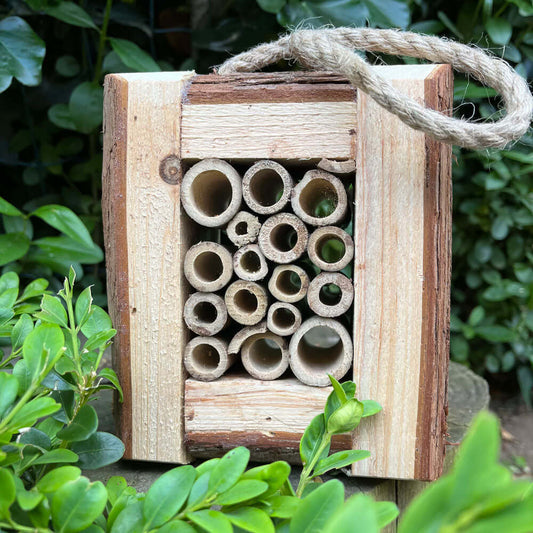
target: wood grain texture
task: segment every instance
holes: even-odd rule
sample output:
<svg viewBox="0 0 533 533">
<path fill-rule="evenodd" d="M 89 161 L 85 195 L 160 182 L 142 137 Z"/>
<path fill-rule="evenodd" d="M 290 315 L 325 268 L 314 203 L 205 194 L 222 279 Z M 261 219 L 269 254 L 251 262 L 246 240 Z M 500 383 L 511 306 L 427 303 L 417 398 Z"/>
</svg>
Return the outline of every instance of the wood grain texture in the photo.
<svg viewBox="0 0 533 533">
<path fill-rule="evenodd" d="M 128 444 L 128 458 L 166 462 L 185 462 L 188 458 L 183 441 L 183 397 L 184 375 L 182 358 L 186 337 L 181 318 L 183 306 L 183 278 L 181 265 L 185 247 L 180 246 L 184 222 L 180 213 L 180 187 L 163 182 L 159 174 L 160 161 L 170 155 L 180 156 L 180 108 L 184 84 L 194 73 L 116 74 L 107 78 L 106 84 L 111 87 L 117 82 L 127 94 L 126 125 L 127 137 L 121 140 L 121 150 L 125 150 L 125 168 L 116 179 L 121 180 L 122 196 L 118 200 L 118 211 L 127 221 L 127 228 L 120 238 L 115 254 L 127 256 L 127 274 L 129 325 L 129 354 L 119 353 L 129 365 L 129 374 L 120 375 L 122 381 L 129 378 L 129 396 L 131 418 L 123 423 L 131 425 L 131 438 Z M 110 217 L 115 216 L 112 198 L 109 202 Z M 113 258 L 107 264 L 112 270 L 118 268 Z M 106 130 L 106 136 L 113 136 L 113 132 Z M 110 273 L 111 278 L 116 280 L 116 274 Z M 119 328 L 128 326 L 119 322 Z"/>
<path fill-rule="evenodd" d="M 332 388 L 307 387 L 294 378 L 288 378 L 271 381 L 261 381 L 246 376 L 224 376 L 215 382 L 202 382 L 191 379 L 186 379 L 185 392 L 185 436 L 188 449 L 194 457 L 210 457 L 222 454 L 236 446 L 245 446 L 251 449 L 253 460 L 262 461 L 282 459 L 299 464 L 299 442 L 303 432 L 313 417 L 322 412 L 327 398 Z M 351 445 L 351 439 L 349 435 L 335 437 L 332 444 L 332 449 L 337 451 L 349 449 Z"/>
<path fill-rule="evenodd" d="M 439 143 L 429 144 L 424 134 L 411 129 L 361 93 L 358 97 L 358 138 L 355 223 L 354 376 L 362 399 L 375 399 L 383 405 L 383 412 L 371 419 L 354 437 L 354 447 L 371 450 L 372 458 L 353 466 L 353 475 L 411 479 L 433 479 L 441 473 L 443 463 L 447 352 L 446 308 L 449 297 L 449 254 L 448 244 L 451 227 L 449 217 L 440 213 L 449 211 L 449 193 L 439 198 L 450 186 L 449 151 L 440 148 Z M 447 77 L 448 83 L 432 85 L 447 103 L 451 90 L 448 67 L 427 66 L 382 71 L 397 88 L 421 102 L 426 102 L 427 80 Z M 442 330 L 435 334 L 435 326 Z"/>
</svg>

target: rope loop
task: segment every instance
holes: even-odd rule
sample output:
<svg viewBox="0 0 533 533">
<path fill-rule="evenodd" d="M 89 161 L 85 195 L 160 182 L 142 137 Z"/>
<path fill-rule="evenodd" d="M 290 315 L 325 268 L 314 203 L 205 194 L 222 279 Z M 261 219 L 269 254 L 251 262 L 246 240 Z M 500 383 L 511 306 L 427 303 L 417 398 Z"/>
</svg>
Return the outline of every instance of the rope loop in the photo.
<svg viewBox="0 0 533 533">
<path fill-rule="evenodd" d="M 297 30 L 273 42 L 263 44 L 229 59 L 218 69 L 218 73 L 223 75 L 241 72 L 254 72 L 283 59 L 297 61 L 307 69 L 329 71 L 346 77 L 350 83 L 367 94 L 414 129 L 420 130 L 440 141 L 472 149 L 494 147 L 503 148 L 511 141 L 519 139 L 529 128 L 533 115 L 533 98 L 525 80 L 520 76 L 503 60 L 488 54 L 476 47 L 462 44 L 440 38 L 395 30 L 344 27 L 313 30 Z M 353 49 L 426 59 L 434 63 L 448 63 L 456 70 L 473 77 L 486 86 L 495 89 L 502 97 L 507 112 L 502 118 L 494 122 L 475 123 L 461 119 L 455 119 L 425 107 L 397 90 Z"/>
</svg>

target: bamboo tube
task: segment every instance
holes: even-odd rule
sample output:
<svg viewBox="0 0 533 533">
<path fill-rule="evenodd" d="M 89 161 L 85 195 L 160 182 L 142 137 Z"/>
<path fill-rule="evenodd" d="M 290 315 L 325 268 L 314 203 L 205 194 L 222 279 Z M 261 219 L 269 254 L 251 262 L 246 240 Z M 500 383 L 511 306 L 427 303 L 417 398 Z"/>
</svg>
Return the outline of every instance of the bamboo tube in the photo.
<svg viewBox="0 0 533 533">
<path fill-rule="evenodd" d="M 308 385 L 321 387 L 330 385 L 329 374 L 339 380 L 346 374 L 352 364 L 354 355 L 352 341 L 348 332 L 344 326 L 337 321 L 329 318 L 313 317 L 304 322 L 298 330 L 292 337 L 289 346 L 290 366 L 295 376 L 302 382 Z"/>
<path fill-rule="evenodd" d="M 181 199 L 183 207 L 188 215 L 200 225 L 208 227 L 219 227 L 228 223 L 238 212 L 241 204 L 242 196 L 241 177 L 229 163 L 218 159 L 204 159 L 191 167 L 184 176 L 181 186 Z"/>
<path fill-rule="evenodd" d="M 233 257 L 233 266 L 235 274 L 240 278 L 246 281 L 258 281 L 266 277 L 268 273 L 268 268 L 266 260 L 258 245 L 256 244 L 250 244 L 239 248 Z"/>
<path fill-rule="evenodd" d="M 244 325 L 254 325 L 261 321 L 266 315 L 268 304 L 268 297 L 264 288 L 257 283 L 241 280 L 233 282 L 227 289 L 224 298 L 228 310 L 228 314 L 237 322 Z"/>
<path fill-rule="evenodd" d="M 317 165 L 317 168 L 334 174 L 345 175 L 356 172 L 356 163 L 354 159 L 351 159 L 343 161 L 332 160 L 323 158 Z"/>
<path fill-rule="evenodd" d="M 300 267 L 296 265 L 282 265 L 275 268 L 269 281 L 268 286 L 270 293 L 278 300 L 283 302 L 294 303 L 303 299 L 307 293 L 309 285 L 309 278 L 306 272 Z"/>
<path fill-rule="evenodd" d="M 223 288 L 230 280 L 233 274 L 232 256 L 228 250 L 221 245 L 217 243 L 205 241 L 192 246 L 186 253 L 184 261 L 184 273 L 186 278 L 189 282 L 197 291 L 206 292 L 215 292 Z"/>
<path fill-rule="evenodd" d="M 339 222 L 344 216 L 347 210 L 348 201 L 346 191 L 343 184 L 338 178 L 327 172 L 320 170 L 311 170 L 306 172 L 303 178 L 294 188 L 291 202 L 294 213 L 302 220 L 306 223 L 315 226 L 324 226 L 333 225 Z M 320 212 L 321 208 L 327 209 L 329 205 L 333 205 L 333 211 L 323 217 Z"/>
<path fill-rule="evenodd" d="M 222 376 L 226 371 L 236 360 L 236 356 L 232 354 L 228 354 L 226 342 L 216 337 L 195 337 L 186 345 L 184 355 L 184 365 L 189 374 L 194 378 L 201 381 L 212 381 Z"/>
<path fill-rule="evenodd" d="M 255 325 L 243 328 L 236 333 L 230 342 L 228 346 L 228 353 L 233 354 L 238 354 L 241 350 L 243 343 L 250 337 L 257 334 L 262 333 L 267 333 L 267 328 L 266 321 L 263 321 Z"/>
<path fill-rule="evenodd" d="M 290 199 L 293 184 L 293 180 L 287 170 L 277 162 L 269 160 L 263 160 L 257 162 L 248 169 L 243 178 L 242 185 L 243 199 L 251 210 L 259 214 L 266 215 L 270 215 L 278 212 L 282 210 Z"/>
<path fill-rule="evenodd" d="M 253 243 L 256 241 L 261 225 L 258 218 L 254 215 L 245 211 L 239 211 L 229 223 L 226 229 L 226 232 L 229 239 L 238 247 Z"/>
<path fill-rule="evenodd" d="M 215 335 L 222 330 L 228 321 L 228 315 L 226 306 L 223 299 L 219 296 L 212 293 L 196 292 L 189 297 L 185 303 L 183 313 L 185 322 L 189 329 L 198 335 L 207 336 Z"/>
<path fill-rule="evenodd" d="M 304 223 L 298 217 L 293 214 L 287 213 L 280 213 L 269 218 L 264 222 L 259 232 L 258 243 L 265 257 L 277 263 L 286 264 L 296 260 L 305 252 L 308 240 L 308 231 Z"/>
<path fill-rule="evenodd" d="M 286 340 L 279 336 L 271 332 L 266 332 L 253 335 L 247 338 L 242 345 L 241 354 L 241 358 L 243 365 L 249 374 L 256 379 L 265 380 L 273 380 L 281 376 L 287 369 L 289 365 L 289 354 Z"/>
<path fill-rule="evenodd" d="M 269 307 L 267 314 L 267 328 L 273 333 L 281 336 L 292 335 L 300 326 L 302 322 L 301 312 L 292 304 L 284 302 L 276 302 Z"/>
<path fill-rule="evenodd" d="M 316 229 L 310 236 L 308 244 L 308 256 L 313 263 L 323 271 L 339 271 L 346 267 L 352 259 L 354 254 L 354 245 L 352 237 L 346 231 L 334 226 L 327 226 Z M 340 244 L 343 249 L 341 256 L 330 262 L 325 259 L 323 251 L 329 241 L 335 241 Z"/>
<path fill-rule="evenodd" d="M 307 295 L 308 305 L 313 312 L 322 317 L 337 317 L 342 315 L 349 309 L 354 297 L 354 290 L 352 281 L 341 273 L 337 272 L 324 272 L 317 275 L 310 283 Z M 332 294 L 328 295 L 326 291 L 329 284 L 335 285 L 340 290 L 338 295 Z"/>
</svg>

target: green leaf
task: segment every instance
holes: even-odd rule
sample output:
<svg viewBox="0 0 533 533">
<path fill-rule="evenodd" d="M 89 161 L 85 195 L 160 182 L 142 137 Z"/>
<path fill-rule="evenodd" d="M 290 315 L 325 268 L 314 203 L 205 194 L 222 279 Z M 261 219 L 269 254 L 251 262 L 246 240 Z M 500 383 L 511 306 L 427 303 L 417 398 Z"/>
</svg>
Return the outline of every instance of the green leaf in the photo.
<svg viewBox="0 0 533 533">
<path fill-rule="evenodd" d="M 84 405 L 79 411 L 73 420 L 63 429 L 57 433 L 57 437 L 64 441 L 73 442 L 77 442 L 85 440 L 96 432 L 98 425 L 98 417 L 94 408 L 89 405 Z"/>
<path fill-rule="evenodd" d="M 10 288 L 0 293 L 0 308 L 3 309 L 10 308 L 15 304 L 18 294 L 18 288 Z"/>
<path fill-rule="evenodd" d="M 25 427 L 33 426 L 39 418 L 55 413 L 60 409 L 60 405 L 51 398 L 49 397 L 42 397 L 30 401 L 21 408 L 9 423 L 9 427 L 16 430 Z"/>
<path fill-rule="evenodd" d="M 45 44 L 40 38 L 22 18 L 13 16 L 7 17 L 0 21 L 0 92 L 8 88 L 14 76 L 21 84 L 29 86 L 37 86 L 41 80 L 41 70 L 45 52 Z"/>
<path fill-rule="evenodd" d="M 44 493 L 51 493 L 55 492 L 64 485 L 79 478 L 81 474 L 81 470 L 77 467 L 68 465 L 70 466 L 62 466 L 54 469 L 43 476 L 36 484 L 37 489 Z"/>
<path fill-rule="evenodd" d="M 137 501 L 126 506 L 119 514 L 114 521 L 111 529 L 111 533 L 141 533 L 144 531 L 143 526 L 144 522 L 143 513 L 143 501 Z"/>
<path fill-rule="evenodd" d="M 277 14 L 285 5 L 288 0 L 257 0 L 257 2 L 261 8 L 265 11 L 269 13 Z"/>
<path fill-rule="evenodd" d="M 51 105 L 51 107 L 48 110 L 47 114 L 49 121 L 60 128 L 75 131 L 77 130 L 76 126 L 70 114 L 69 105 L 62 103 Z"/>
<path fill-rule="evenodd" d="M 224 455 L 211 471 L 208 486 L 210 494 L 216 493 L 220 494 L 226 491 L 236 483 L 245 470 L 249 460 L 250 454 L 249 450 L 243 447 L 237 447 Z"/>
<path fill-rule="evenodd" d="M 76 241 L 86 245 L 89 249 L 93 247 L 93 242 L 87 229 L 83 223 L 73 211 L 64 206 L 52 204 L 39 207 L 30 215 L 39 217 L 48 224 Z"/>
<path fill-rule="evenodd" d="M 301 501 L 299 498 L 293 496 L 275 495 L 270 498 L 267 501 L 271 509 L 270 516 L 277 518 L 292 518 L 298 507 Z"/>
<path fill-rule="evenodd" d="M 55 69 L 57 73 L 64 77 L 70 78 L 78 75 L 80 71 L 80 66 L 77 60 L 74 56 L 70 55 L 63 55 L 58 58 L 55 63 Z"/>
<path fill-rule="evenodd" d="M 0 235 L 0 248 L 2 251 L 0 258 L 0 266 L 4 265 L 21 258 L 28 252 L 30 245 L 30 239 L 23 233 L 8 233 Z"/>
<path fill-rule="evenodd" d="M 376 510 L 379 531 L 385 527 L 389 524 L 399 516 L 399 512 L 398 508 L 396 504 L 392 502 L 378 501 L 373 503 Z"/>
<path fill-rule="evenodd" d="M 300 441 L 300 456 L 304 465 L 310 462 L 310 461 L 318 451 L 325 433 L 325 429 L 324 414 L 316 415 L 307 427 Z M 328 455 L 329 449 L 327 445 L 325 449 L 322 453 L 320 459 Z"/>
<path fill-rule="evenodd" d="M 364 405 L 354 398 L 349 400 L 335 411 L 331 415 L 327 422 L 327 433 L 332 434 L 340 434 L 352 431 L 358 426 L 363 415 Z"/>
<path fill-rule="evenodd" d="M 382 406 L 377 402 L 373 400 L 362 400 L 361 402 L 363 406 L 363 413 L 362 417 L 364 418 L 367 417 L 372 416 L 378 413 L 382 410 Z"/>
<path fill-rule="evenodd" d="M 8 216 L 19 217 L 23 217 L 24 215 L 23 213 L 10 203 L 1 197 L 0 198 L 0 213 Z"/>
<path fill-rule="evenodd" d="M 76 301 L 75 308 L 75 317 L 77 325 L 80 326 L 84 324 L 88 317 L 91 310 L 91 305 L 93 300 L 92 295 L 91 287 L 87 287 L 81 292 Z"/>
<path fill-rule="evenodd" d="M 491 342 L 509 342 L 515 339 L 516 335 L 514 331 L 510 329 L 503 326 L 494 325 L 492 326 L 477 326 L 475 329 L 476 335 L 487 340 Z"/>
<path fill-rule="evenodd" d="M 7 272 L 0 277 L 0 295 L 7 290 L 19 287 L 19 279 L 18 275 L 14 272 Z"/>
<path fill-rule="evenodd" d="M 328 376 L 332 384 L 335 393 L 341 405 L 345 404 L 347 401 L 347 397 L 346 393 L 344 389 L 336 379 L 332 376 L 328 374 Z"/>
<path fill-rule="evenodd" d="M 22 433 L 17 441 L 21 444 L 30 444 L 41 449 L 43 452 L 51 448 L 51 440 L 49 436 L 44 432 L 34 427 L 32 427 Z"/>
<path fill-rule="evenodd" d="M 90 526 L 93 522 L 104 510 L 107 499 L 107 493 L 103 484 L 98 481 L 91 484 L 85 476 L 78 479 L 67 483 L 57 490 L 52 498 L 51 509 L 52 519 L 55 529 L 61 533 L 72 533 L 80 531 Z"/>
<path fill-rule="evenodd" d="M 468 322 L 471 326 L 475 326 L 479 325 L 480 321 L 481 323 L 485 317 L 485 309 L 481 306 L 476 306 L 471 312 L 469 318 L 468 317 Z"/>
<path fill-rule="evenodd" d="M 302 500 L 292 519 L 290 526 L 290 533 L 322 533 L 324 527 L 333 514 L 343 505 L 344 499 L 344 485 L 338 480 L 334 479 L 322 484 Z"/>
<path fill-rule="evenodd" d="M 41 312 L 36 315 L 43 321 L 49 322 L 63 327 L 68 328 L 68 323 L 67 314 L 65 309 L 58 297 L 55 297 L 45 294 L 42 299 L 41 304 Z"/>
<path fill-rule="evenodd" d="M 112 329 L 112 324 L 111 320 L 109 316 L 103 309 L 96 305 L 92 305 L 92 311 L 84 325 L 81 327 L 81 331 L 88 339 L 94 335 L 99 333 L 99 332 Z"/>
<path fill-rule="evenodd" d="M 491 229 L 491 234 L 495 240 L 503 240 L 508 236 L 509 232 L 509 218 L 505 216 L 499 216 L 494 219 Z"/>
<path fill-rule="evenodd" d="M 19 301 L 25 301 L 32 298 L 37 297 L 41 297 L 47 288 L 49 284 L 48 280 L 42 278 L 38 278 L 29 283 L 24 290 L 22 295 L 19 299 Z"/>
<path fill-rule="evenodd" d="M 367 8 L 369 13 L 369 18 L 377 27 L 385 27 L 406 28 L 410 22 L 410 11 L 408 3 L 400 0 L 363 0 L 363 2 Z"/>
<path fill-rule="evenodd" d="M 89 246 L 85 243 L 80 242 L 65 236 L 56 236 L 54 237 L 46 237 L 35 240 L 32 244 L 38 246 L 41 251 L 49 256 L 54 257 L 59 260 L 67 262 L 71 261 L 74 256 L 76 261 L 85 264 L 94 264 L 103 261 L 103 253 L 100 247 L 93 243 Z"/>
<path fill-rule="evenodd" d="M 24 342 L 22 351 L 23 357 L 32 378 L 35 379 L 44 368 L 48 360 L 53 359 L 64 346 L 64 338 L 63 333 L 60 327 L 54 324 L 41 324 L 33 329 L 33 331 L 29 333 Z"/>
<path fill-rule="evenodd" d="M 29 491 L 26 490 L 22 481 L 20 478 L 15 478 L 16 490 L 16 499 L 18 504 L 22 511 L 27 512 L 32 510 L 38 506 L 41 501 L 45 498 L 45 495 L 39 492 L 35 488 Z"/>
<path fill-rule="evenodd" d="M 187 518 L 192 522 L 202 528 L 209 533 L 232 533 L 233 529 L 231 523 L 223 513 L 215 510 L 202 510 L 187 514 Z"/>
<path fill-rule="evenodd" d="M 230 521 L 232 523 L 241 529 L 253 533 L 275 533 L 275 529 L 271 519 L 264 510 L 252 507 L 242 507 L 230 512 L 226 512 L 225 515 Z"/>
<path fill-rule="evenodd" d="M 106 484 L 106 488 L 108 495 L 108 499 L 113 507 L 117 501 L 124 492 L 128 486 L 125 478 L 121 476 L 113 476 L 109 478 Z"/>
<path fill-rule="evenodd" d="M 0 486 L 2 490 L 0 490 L 0 518 L 5 518 L 9 517 L 9 508 L 16 498 L 16 489 L 13 474 L 8 470 L 4 468 L 0 468 Z"/>
<path fill-rule="evenodd" d="M 38 465 L 41 464 L 45 465 L 49 464 L 66 463 L 73 463 L 78 460 L 78 456 L 73 452 L 71 450 L 58 448 L 50 451 L 46 452 L 33 462 L 34 465 Z"/>
<path fill-rule="evenodd" d="M 70 116 L 76 127 L 77 131 L 87 134 L 92 132 L 102 123 L 103 109 L 103 88 L 98 84 L 86 81 L 77 86 L 71 94 L 68 105 Z"/>
<path fill-rule="evenodd" d="M 241 476 L 241 480 L 249 480 L 253 479 L 266 482 L 269 487 L 268 492 L 262 496 L 264 497 L 273 494 L 279 490 L 288 480 L 291 470 L 290 465 L 284 461 L 277 461 L 275 462 L 259 466 L 251 469 L 247 471 Z"/>
<path fill-rule="evenodd" d="M 111 382 L 116 389 L 119 394 L 119 399 L 121 403 L 123 400 L 123 392 L 119 382 L 118 376 L 116 375 L 115 371 L 109 368 L 104 368 L 99 371 L 98 377 L 104 378 Z"/>
<path fill-rule="evenodd" d="M 374 501 L 370 496 L 363 494 L 357 494 L 348 499 L 345 505 L 341 507 L 327 523 L 323 530 L 323 533 L 378 533 L 379 531 L 377 515 Z"/>
<path fill-rule="evenodd" d="M 175 520 L 168 523 L 158 529 L 158 533 L 196 533 L 197 529 L 196 531 L 192 526 L 187 523 L 180 520 Z"/>
<path fill-rule="evenodd" d="M 96 469 L 113 463 L 122 458 L 125 449 L 122 441 L 110 433 L 102 432 L 97 432 L 84 441 L 72 443 L 71 449 L 79 456 L 78 465 L 84 469 Z"/>
<path fill-rule="evenodd" d="M 134 70 L 140 72 L 159 72 L 161 69 L 151 57 L 134 43 L 127 40 L 115 38 L 109 38 L 109 40 L 113 49 L 125 65 Z"/>
<path fill-rule="evenodd" d="M 490 17 L 485 23 L 485 27 L 490 38 L 495 44 L 504 45 L 508 44 L 512 35 L 512 28 L 511 24 L 507 19 L 499 17 L 500 18 L 494 18 Z"/>
<path fill-rule="evenodd" d="M 232 505 L 253 499 L 267 491 L 269 487 L 269 485 L 263 481 L 255 480 L 243 480 L 239 481 L 232 487 L 217 498 L 214 503 L 217 505 L 227 506 Z"/>
<path fill-rule="evenodd" d="M 205 499 L 208 489 L 208 485 L 211 471 L 207 471 L 202 474 L 199 474 L 191 489 L 189 497 L 187 503 L 187 507 L 189 508 L 193 507 L 200 502 Z"/>
<path fill-rule="evenodd" d="M 179 512 L 186 500 L 196 478 L 196 472 L 193 466 L 188 465 L 175 468 L 164 474 L 158 479 L 153 484 L 146 495 L 143 513 L 145 520 L 145 529 L 149 529 L 160 526 L 169 520 Z"/>
<path fill-rule="evenodd" d="M 16 399 L 18 390 L 18 381 L 16 377 L 1 370 L 0 375 L 0 420 L 6 411 Z"/>
<path fill-rule="evenodd" d="M 46 14 L 47 14 L 62 21 L 75 26 L 94 29 L 98 31 L 98 29 L 91 18 L 83 8 L 72 2 L 68 1 L 61 1 L 59 4 L 47 6 L 45 10 Z"/>
<path fill-rule="evenodd" d="M 95 334 L 90 337 L 84 345 L 84 349 L 88 351 L 92 351 L 105 345 L 109 342 L 108 341 L 116 335 L 116 329 L 108 329 L 110 330 L 105 330 Z"/>
<path fill-rule="evenodd" d="M 360 460 L 370 457 L 370 452 L 365 450 L 348 450 L 335 453 L 320 461 L 318 463 L 313 472 L 313 476 L 319 476 L 329 471 L 329 470 L 342 468 Z"/>
</svg>

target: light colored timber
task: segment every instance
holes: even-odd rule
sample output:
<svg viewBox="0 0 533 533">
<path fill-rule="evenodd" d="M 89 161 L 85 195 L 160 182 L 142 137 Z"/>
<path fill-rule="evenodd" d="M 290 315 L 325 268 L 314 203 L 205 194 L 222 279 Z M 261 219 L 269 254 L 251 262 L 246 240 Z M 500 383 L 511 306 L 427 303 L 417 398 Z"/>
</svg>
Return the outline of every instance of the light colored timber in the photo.
<svg viewBox="0 0 533 533">
<path fill-rule="evenodd" d="M 241 359 L 244 367 L 249 374 L 256 379 L 265 380 L 273 380 L 278 378 L 283 375 L 288 368 L 289 364 L 289 355 L 287 342 L 284 338 L 269 331 L 250 336 L 244 342 L 241 349 Z"/>
<path fill-rule="evenodd" d="M 187 462 L 188 456 L 183 439 L 183 394 L 185 375 L 183 368 L 183 352 L 188 336 L 181 319 L 184 302 L 183 256 L 192 235 L 184 233 L 185 222 L 179 212 L 180 192 L 179 185 L 168 183 L 160 176 L 161 161 L 170 155 L 181 157 L 181 103 L 185 86 L 193 78 L 194 72 L 169 73 L 129 74 L 108 76 L 105 83 L 104 162 L 103 169 L 105 221 L 110 313 L 118 333 L 114 346 L 114 361 L 126 396 L 119 425 L 121 438 L 126 442 L 126 458 L 167 462 Z"/>
<path fill-rule="evenodd" d="M 210 457 L 221 454 L 236 446 L 243 445 L 250 448 L 253 460 L 261 461 L 281 459 L 295 463 L 300 463 L 298 449 L 299 441 L 310 420 L 323 410 L 327 397 L 331 391 L 331 387 L 318 388 L 305 386 L 294 378 L 288 378 L 271 381 L 264 381 L 253 379 L 248 376 L 224 376 L 215 382 L 205 383 L 192 379 L 186 379 L 185 404 L 185 430 L 188 447 L 192 454 L 199 457 Z M 333 437 L 332 450 L 338 451 L 350 448 L 350 438 L 346 434 Z"/>
<path fill-rule="evenodd" d="M 357 115 L 358 141 L 354 232 L 355 252 L 354 347 L 355 351 L 354 374 L 360 399 L 376 399 L 383 407 L 383 412 L 372 418 L 354 438 L 354 447 L 371 450 L 371 459 L 353 465 L 353 475 L 378 477 L 432 479 L 440 474 L 444 456 L 450 259 L 450 149 L 428 140 L 423 133 L 412 130 L 359 92 Z M 426 66 L 380 70 L 398 89 L 419 101 L 444 110 L 450 110 L 452 85 L 449 66 Z"/>
<path fill-rule="evenodd" d="M 336 159 L 354 158 L 354 118 L 357 105 L 353 101 L 331 102 L 224 104 L 184 104 L 182 124 L 182 153 L 184 158 L 199 159 L 215 157 L 231 159 L 238 158 L 250 160 L 265 159 L 308 159 L 315 160 L 323 158 Z"/>
</svg>

